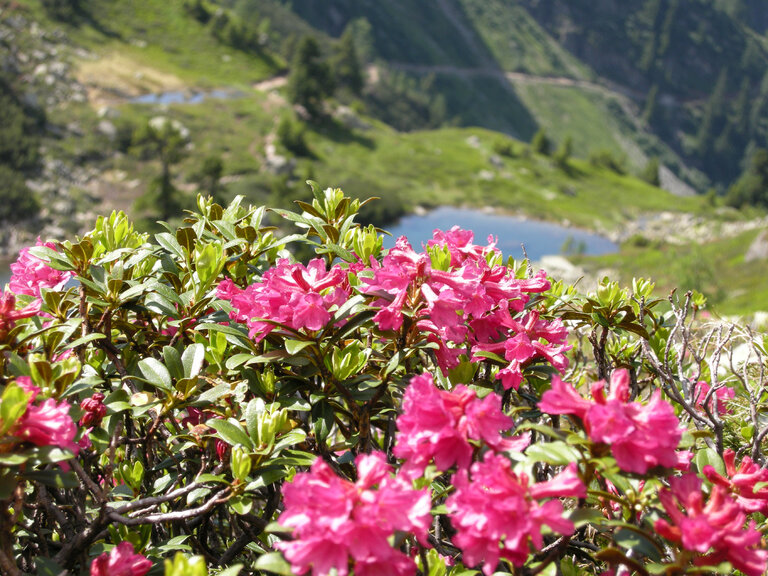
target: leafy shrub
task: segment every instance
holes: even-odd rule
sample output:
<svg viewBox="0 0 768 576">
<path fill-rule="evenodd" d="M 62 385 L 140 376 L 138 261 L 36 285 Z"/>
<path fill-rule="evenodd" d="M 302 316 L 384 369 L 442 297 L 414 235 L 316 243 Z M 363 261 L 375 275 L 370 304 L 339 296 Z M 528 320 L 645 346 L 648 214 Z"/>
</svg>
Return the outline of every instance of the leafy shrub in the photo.
<svg viewBox="0 0 768 576">
<path fill-rule="evenodd" d="M 297 156 L 303 157 L 307 157 L 312 155 L 311 151 L 306 140 L 306 128 L 303 123 L 294 119 L 288 115 L 284 115 L 279 122 L 277 129 L 277 137 L 282 146 Z"/>
<path fill-rule="evenodd" d="M 590 153 L 588 158 L 590 165 L 597 167 L 605 168 L 619 174 L 626 174 L 626 159 L 622 156 L 617 156 L 612 152 L 608 150 L 598 150 Z"/>
<path fill-rule="evenodd" d="M 545 155 L 549 155 L 551 151 L 551 142 L 545 131 L 543 129 L 539 129 L 534 135 L 531 141 L 531 148 L 535 153 Z"/>
<path fill-rule="evenodd" d="M 300 226 L 300 233 L 282 237 L 264 222 L 265 208 L 243 207 L 241 197 L 225 208 L 203 197 L 181 226 L 152 236 L 138 233 L 122 212 L 101 218 L 84 238 L 25 249 L 14 266 L 10 288 L 0 295 L 0 569 L 11 576 L 34 571 L 143 576 L 165 560 L 165 576 L 206 576 L 210 567 L 225 575 L 331 573 L 458 576 L 473 567 L 488 573 L 728 573 L 763 574 L 768 556 L 764 540 L 768 471 L 764 468 L 767 428 L 759 413 L 766 387 L 764 347 L 748 329 L 703 324 L 696 318 L 704 300 L 690 292 L 681 301 L 656 299 L 652 282 L 635 280 L 630 290 L 606 278 L 588 295 L 505 257 L 492 245 L 476 245 L 469 230 L 436 231 L 428 246 L 416 252 L 404 239 L 387 252 L 377 230 L 354 223 L 361 204 L 337 190 L 313 188 L 313 200 L 299 203 L 300 213 L 277 209 L 273 213 Z M 312 249 L 314 259 L 297 263 L 286 248 L 294 243 Z M 732 347 L 747 346 L 755 366 L 727 357 Z"/>
<path fill-rule="evenodd" d="M 24 177 L 7 166 L 0 164 L 0 181 L 2 185 L 0 192 L 0 221 L 6 222 L 21 220 L 35 216 L 39 211 L 39 204 L 35 196 L 26 185 Z"/>
<path fill-rule="evenodd" d="M 513 144 L 511 140 L 507 139 L 498 139 L 493 142 L 492 147 L 494 152 L 500 156 L 508 157 L 511 158 L 515 157 L 515 149 Z"/>
</svg>

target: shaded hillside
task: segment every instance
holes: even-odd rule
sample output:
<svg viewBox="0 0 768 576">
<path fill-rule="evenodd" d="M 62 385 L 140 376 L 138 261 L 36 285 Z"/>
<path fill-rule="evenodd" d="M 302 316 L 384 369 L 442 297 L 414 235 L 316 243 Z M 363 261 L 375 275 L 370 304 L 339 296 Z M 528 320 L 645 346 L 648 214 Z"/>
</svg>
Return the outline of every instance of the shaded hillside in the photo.
<svg viewBox="0 0 768 576">
<path fill-rule="evenodd" d="M 376 58 L 410 75 L 434 74 L 437 79 L 431 86 L 431 96 L 446 98 L 446 119 L 460 124 L 493 127 L 527 139 L 538 127 L 560 126 L 553 116 L 524 102 L 522 79 L 506 74 L 512 72 L 528 76 L 594 82 L 612 90 L 621 102 L 622 115 L 635 116 L 631 129 L 615 130 L 614 126 L 628 124 L 613 113 L 597 142 L 615 141 L 637 169 L 651 156 L 661 156 L 662 162 L 702 191 L 713 182 L 723 189 L 738 176 L 752 149 L 768 144 L 768 88 L 762 80 L 768 65 L 763 31 L 768 23 L 763 4 L 752 0 L 638 0 L 629 3 L 617 0 L 431 0 L 417 3 L 401 0 L 382 3 L 369 0 L 330 0 L 321 4 L 310 0 L 295 0 L 286 5 L 305 21 L 333 36 L 339 36 L 350 23 L 364 18 L 369 24 Z M 568 115 L 575 118 L 595 116 L 597 110 L 586 113 L 578 97 Z M 593 132 L 585 123 L 571 122 L 570 130 Z M 555 127 L 553 136 L 559 141 L 572 134 Z M 685 164 L 702 171 L 708 178 L 700 178 L 692 171 L 680 168 Z M 576 149 L 576 153 L 586 157 L 596 146 Z M 555 98 L 555 89 L 545 86 L 546 100 Z"/>
</svg>

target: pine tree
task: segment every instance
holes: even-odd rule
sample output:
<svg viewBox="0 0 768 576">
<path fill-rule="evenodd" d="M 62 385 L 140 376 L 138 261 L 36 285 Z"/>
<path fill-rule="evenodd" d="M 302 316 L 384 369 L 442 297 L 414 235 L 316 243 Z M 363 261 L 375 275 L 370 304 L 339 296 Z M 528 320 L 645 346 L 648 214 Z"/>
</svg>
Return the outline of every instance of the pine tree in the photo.
<svg viewBox="0 0 768 576">
<path fill-rule="evenodd" d="M 649 158 L 640 176 L 645 181 L 654 186 L 659 187 L 660 185 L 660 168 L 659 157 L 654 156 Z"/>
<path fill-rule="evenodd" d="M 748 168 L 737 181 L 730 188 L 726 196 L 726 201 L 729 205 L 740 208 L 748 205 L 755 206 L 768 207 L 768 150 L 759 148 L 753 154 Z"/>
<path fill-rule="evenodd" d="M 161 165 L 161 173 L 151 183 L 147 195 L 138 202 L 139 207 L 145 206 L 155 208 L 161 220 L 167 220 L 179 212 L 181 208 L 181 203 L 178 197 L 178 191 L 173 184 L 172 167 L 183 159 L 186 155 L 186 147 L 189 136 L 187 130 L 177 122 L 164 117 L 154 117 L 138 132 L 134 149 L 147 158 L 159 158 Z"/>
<path fill-rule="evenodd" d="M 353 32 L 348 26 L 341 37 L 331 64 L 335 81 L 338 86 L 348 89 L 352 94 L 357 95 L 361 93 L 364 83 L 363 75 L 361 69 L 354 40 Z"/>
<path fill-rule="evenodd" d="M 541 129 L 536 132 L 531 142 L 531 147 L 534 152 L 540 154 L 545 155 L 549 155 L 551 150 L 551 143 L 544 129 Z"/>
<path fill-rule="evenodd" d="M 713 148 L 715 136 L 721 133 L 724 127 L 723 124 L 726 117 L 726 105 L 725 100 L 728 76 L 728 72 L 725 67 L 721 72 L 711 96 L 706 105 L 697 138 L 698 151 L 702 158 L 706 158 L 711 152 Z"/>
<path fill-rule="evenodd" d="M 311 117 L 319 117 L 324 99 L 332 95 L 334 90 L 334 83 L 330 67 L 322 59 L 318 43 L 311 37 L 307 36 L 301 40 L 295 54 L 287 86 L 288 95 L 291 102 L 303 107 Z"/>
<path fill-rule="evenodd" d="M 738 138 L 744 140 L 748 139 L 749 132 L 750 100 L 750 83 L 749 78 L 745 76 L 742 81 L 741 87 L 733 109 L 734 120 L 733 122 L 736 134 Z"/>
</svg>

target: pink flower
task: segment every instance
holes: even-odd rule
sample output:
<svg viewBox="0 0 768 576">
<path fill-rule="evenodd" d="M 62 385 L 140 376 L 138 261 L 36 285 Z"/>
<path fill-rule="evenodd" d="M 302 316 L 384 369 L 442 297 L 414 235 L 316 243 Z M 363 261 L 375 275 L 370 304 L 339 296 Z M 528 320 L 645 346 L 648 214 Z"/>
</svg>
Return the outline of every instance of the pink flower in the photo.
<svg viewBox="0 0 768 576">
<path fill-rule="evenodd" d="M 13 435 L 24 441 L 30 442 L 38 446 L 55 446 L 72 451 L 76 455 L 79 447 L 74 440 L 77 433 L 77 428 L 69 414 L 70 405 L 65 401 L 58 403 L 50 397 L 38 406 L 30 404 L 22 417 L 12 431 Z"/>
<path fill-rule="evenodd" d="M 94 393 L 91 398 L 87 398 L 81 402 L 80 407 L 85 413 L 80 419 L 79 424 L 82 427 L 94 427 L 99 425 L 106 414 L 107 410 L 103 403 L 105 396 L 101 393 Z"/>
<path fill-rule="evenodd" d="M 671 521 L 660 519 L 654 525 L 657 532 L 668 540 L 681 544 L 686 549 L 701 554 L 693 560 L 696 565 L 716 565 L 726 560 L 748 576 L 760 576 L 765 572 L 768 554 L 753 521 L 745 530 L 746 516 L 724 487 L 717 484 L 713 486 L 709 499 L 705 504 L 701 486 L 701 479 L 692 473 L 670 479 L 670 489 L 660 490 L 659 497 Z"/>
<path fill-rule="evenodd" d="M 42 302 L 38 299 L 28 305 L 20 310 L 16 310 L 16 300 L 14 294 L 9 291 L 4 292 L 0 292 L 0 338 L 4 338 L 15 325 L 15 321 L 21 319 L 35 316 L 39 314 Z"/>
<path fill-rule="evenodd" d="M 343 303 L 348 299 L 350 292 L 345 270 L 336 265 L 327 271 L 323 259 L 313 259 L 306 267 L 301 263 L 293 264 L 284 259 L 265 273 L 262 279 L 241 291 L 231 280 L 222 281 L 217 290 L 217 296 L 230 301 L 234 310 L 230 315 L 233 320 L 248 324 L 250 337 L 260 341 L 275 328 L 276 323 L 286 326 L 294 330 L 320 330 L 332 319 L 330 309 Z"/>
<path fill-rule="evenodd" d="M 456 464 L 461 469 L 469 466 L 474 450 L 469 440 L 483 441 L 492 448 L 500 450 L 507 449 L 507 441 L 500 433 L 512 428 L 512 420 L 501 411 L 501 399 L 493 392 L 481 400 L 474 391 L 460 384 L 451 392 L 437 389 L 430 374 L 426 373 L 412 378 L 403 398 L 403 412 L 397 419 L 398 432 L 393 452 L 396 457 L 404 459 L 403 472 L 412 477 L 420 476 L 429 462 L 433 460 L 438 469 L 445 470 Z"/>
<path fill-rule="evenodd" d="M 152 567 L 152 562 L 142 555 L 134 552 L 133 545 L 129 542 L 123 541 L 113 548 L 109 553 L 105 552 L 92 561 L 90 571 L 90 576 L 144 576 Z"/>
<path fill-rule="evenodd" d="M 34 385 L 30 377 L 26 376 L 18 376 L 15 381 L 18 386 L 21 387 L 28 396 L 28 402 L 30 403 L 34 401 L 37 397 L 40 392 L 40 388 Z"/>
<path fill-rule="evenodd" d="M 56 270 L 50 267 L 46 261 L 34 256 L 29 252 L 29 248 L 22 248 L 16 262 L 10 265 L 12 273 L 8 288 L 14 293 L 40 297 L 42 288 L 61 290 L 72 276 L 72 272 L 67 272 Z M 44 246 L 56 251 L 55 243 L 50 242 L 42 243 L 39 236 L 35 246 Z"/>
<path fill-rule="evenodd" d="M 550 414 L 574 414 L 582 421 L 586 420 L 586 417 L 593 404 L 585 399 L 575 390 L 573 386 L 562 381 L 558 376 L 554 376 L 551 383 L 551 388 L 544 393 L 538 405 L 540 411 Z"/>
<path fill-rule="evenodd" d="M 761 468 L 748 456 L 744 456 L 737 470 L 735 466 L 735 452 L 729 449 L 724 452 L 723 457 L 728 477 L 726 478 L 717 473 L 714 467 L 707 465 L 702 471 L 711 482 L 727 489 L 734 495 L 739 506 L 747 513 L 758 512 L 768 516 L 768 484 L 758 488 L 756 484 L 768 482 L 768 469 Z"/>
<path fill-rule="evenodd" d="M 282 551 L 296 574 L 303 574 L 311 569 L 313 576 L 325 575 L 335 568 L 340 576 L 347 576 L 350 559 L 354 562 L 355 575 L 364 574 L 371 576 L 406 576 L 414 573 L 416 569 L 414 562 L 389 544 L 389 538 L 397 531 L 413 533 L 424 545 L 431 521 L 431 501 L 428 489 L 414 491 L 409 482 L 391 475 L 391 467 L 387 465 L 383 452 L 357 457 L 358 481 L 353 483 L 336 475 L 322 459 L 316 460 L 309 472 L 297 474 L 292 483 L 283 486 L 285 509 L 277 520 L 283 525 L 294 529 L 294 541 L 277 543 L 276 547 Z"/>
<path fill-rule="evenodd" d="M 591 440 L 609 445 L 619 467 L 626 471 L 644 474 L 651 468 L 658 466 L 686 468 L 692 456 L 690 452 L 676 452 L 683 431 L 671 405 L 662 399 L 660 390 L 655 390 L 649 402 L 645 405 L 639 402 L 629 402 L 629 373 L 625 370 L 617 370 L 612 376 L 608 395 L 604 394 L 606 383 L 600 380 L 591 386 L 594 402 L 589 402 L 581 398 L 577 391 L 557 378 L 553 379 L 552 389 L 543 394 L 538 406 L 541 411 L 551 414 L 573 414 L 581 419 Z"/>
<path fill-rule="evenodd" d="M 483 573 L 490 576 L 495 570 L 500 558 L 506 558 L 517 566 L 522 566 L 528 558 L 531 544 L 539 551 L 543 545 L 542 529 L 545 525 L 555 532 L 566 535 L 573 533 L 574 525 L 563 517 L 563 507 L 559 500 L 550 500 L 540 504 L 536 499 L 548 497 L 582 497 L 586 495 L 586 488 L 577 475 L 574 464 L 551 481 L 529 487 L 526 474 L 517 475 L 512 471 L 510 461 L 505 457 L 489 452 L 482 462 L 473 463 L 469 475 L 464 468 L 453 477 L 453 484 L 456 490 L 446 501 L 451 521 L 457 532 L 452 541 L 462 550 L 465 564 L 469 566 L 477 566 L 481 564 Z"/>
<path fill-rule="evenodd" d="M 707 398 L 710 394 L 711 388 L 707 382 L 703 381 L 698 381 L 695 385 L 693 391 L 695 406 L 703 411 L 706 402 L 712 412 L 716 400 L 717 413 L 724 414 L 731 412 L 727 407 L 727 402 L 735 398 L 735 390 L 729 387 L 721 386 L 714 391 L 707 402 Z"/>
</svg>

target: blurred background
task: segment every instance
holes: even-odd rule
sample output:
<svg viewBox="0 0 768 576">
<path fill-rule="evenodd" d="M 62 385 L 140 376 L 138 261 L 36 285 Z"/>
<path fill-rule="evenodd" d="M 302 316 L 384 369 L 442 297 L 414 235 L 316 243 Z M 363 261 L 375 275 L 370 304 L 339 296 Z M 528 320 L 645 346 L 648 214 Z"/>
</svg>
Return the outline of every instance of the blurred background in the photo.
<svg viewBox="0 0 768 576">
<path fill-rule="evenodd" d="M 506 254 L 522 258 L 520 244 L 553 275 L 587 283 L 608 272 L 629 283 L 633 276 L 653 277 L 661 287 L 700 290 L 717 313 L 740 314 L 768 309 L 766 208 L 768 197 L 768 11 L 761 0 L 199 0 L 0 0 L 0 251 L 2 268 L 37 237 L 67 239 L 91 229 L 97 215 L 123 209 L 145 230 L 159 230 L 156 220 L 180 220 L 200 192 L 225 203 L 240 194 L 252 203 L 284 208 L 310 196 L 307 178 L 360 198 L 380 197 L 365 207 L 360 219 L 407 235 L 417 245 L 435 228 L 456 224 L 475 230 L 477 243 L 494 234 Z"/>
</svg>

